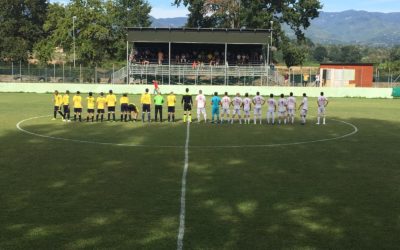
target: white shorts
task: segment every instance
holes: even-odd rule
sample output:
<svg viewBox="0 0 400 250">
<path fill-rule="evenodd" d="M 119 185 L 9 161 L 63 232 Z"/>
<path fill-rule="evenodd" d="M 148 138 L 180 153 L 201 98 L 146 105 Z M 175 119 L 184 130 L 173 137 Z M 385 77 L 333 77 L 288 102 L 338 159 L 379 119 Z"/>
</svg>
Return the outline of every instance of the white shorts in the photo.
<svg viewBox="0 0 400 250">
<path fill-rule="evenodd" d="M 288 108 L 288 115 L 293 116 L 295 115 L 295 109 L 290 108 L 289 110 Z"/>
<path fill-rule="evenodd" d="M 222 108 L 222 114 L 228 114 L 229 116 L 230 112 L 230 109 L 228 108 Z"/>
<path fill-rule="evenodd" d="M 236 108 L 234 109 L 233 110 L 233 115 L 237 115 L 236 114 L 240 116 L 241 115 L 241 111 L 240 108 Z"/>
<path fill-rule="evenodd" d="M 244 113 L 246 116 L 250 116 L 250 109 L 244 109 Z"/>
<path fill-rule="evenodd" d="M 278 116 L 283 117 L 281 116 L 286 116 L 286 111 L 278 111 Z"/>
<path fill-rule="evenodd" d="M 200 114 L 198 115 L 202 114 L 206 114 L 206 109 L 204 108 L 197 108 L 197 114 Z"/>
<path fill-rule="evenodd" d="M 306 116 L 308 111 L 307 109 L 302 109 L 301 112 L 301 116 Z"/>
<path fill-rule="evenodd" d="M 273 109 L 268 109 L 267 114 L 267 115 L 270 114 L 268 115 L 273 115 L 275 112 L 275 110 Z"/>
<path fill-rule="evenodd" d="M 324 106 L 320 106 L 319 108 L 318 106 L 318 114 L 321 115 L 325 115 L 325 107 Z"/>
<path fill-rule="evenodd" d="M 261 115 L 261 107 L 255 107 L 254 110 L 254 114 L 257 115 Z"/>
</svg>

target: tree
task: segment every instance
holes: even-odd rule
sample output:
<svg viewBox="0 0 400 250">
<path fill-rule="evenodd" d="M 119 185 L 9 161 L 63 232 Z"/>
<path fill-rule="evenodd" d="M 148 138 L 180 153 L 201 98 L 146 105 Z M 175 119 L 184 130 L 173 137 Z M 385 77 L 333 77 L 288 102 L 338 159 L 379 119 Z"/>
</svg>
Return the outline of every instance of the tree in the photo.
<svg viewBox="0 0 400 250">
<path fill-rule="evenodd" d="M 321 63 L 322 62 L 326 61 L 325 60 L 328 56 L 328 49 L 327 51 L 326 47 L 319 45 L 321 46 L 318 46 L 314 49 L 313 54 L 314 59 Z"/>
<path fill-rule="evenodd" d="M 35 43 L 43 37 L 43 24 L 45 20 L 48 6 L 47 0 L 2 0 L 0 3 L 0 60 L 27 60 L 30 53 Z"/>
<path fill-rule="evenodd" d="M 362 57 L 361 51 L 359 47 L 353 45 L 349 45 L 347 46 L 343 46 L 341 49 L 341 54 L 342 62 L 347 63 L 358 63 L 361 61 Z"/>
<path fill-rule="evenodd" d="M 298 41 L 304 40 L 304 30 L 310 26 L 311 20 L 319 16 L 319 11 L 322 7 L 319 0 L 222 0 L 174 0 L 174 4 L 178 6 L 182 4 L 188 8 L 189 12 L 187 27 L 195 27 L 207 28 L 211 27 L 230 28 L 240 28 L 244 27 L 252 29 L 257 28 L 274 29 L 273 35 L 274 43 L 278 49 L 287 50 L 286 46 L 282 46 L 287 38 L 284 31 L 282 29 L 282 25 L 288 25 L 294 32 Z M 293 50 L 287 51 L 287 55 L 292 55 Z M 269 25 L 272 20 L 273 26 Z"/>
<path fill-rule="evenodd" d="M 306 54 L 303 46 L 299 43 L 294 41 L 290 41 L 286 39 L 284 41 L 284 45 L 285 49 L 283 51 L 283 60 L 284 60 L 287 67 L 290 68 L 290 67 L 303 64 L 306 57 Z"/>
<path fill-rule="evenodd" d="M 75 39 L 76 58 L 78 62 L 87 65 L 93 65 L 100 64 L 107 59 L 116 59 L 120 60 L 125 58 L 126 44 L 126 27 L 131 26 L 147 26 L 151 24 L 149 20 L 149 15 L 151 8 L 145 0 L 117 0 L 113 1 L 93 0 L 72 0 L 67 6 L 56 4 L 52 4 L 49 9 L 48 18 L 44 26 L 47 37 L 46 41 L 37 44 L 36 49 L 38 57 L 42 60 L 47 60 L 51 57 L 50 48 L 59 47 L 63 48 L 65 52 L 72 55 L 74 47 L 74 35 Z M 73 29 L 73 21 L 75 25 L 75 29 Z"/>
<path fill-rule="evenodd" d="M 390 61 L 399 61 L 400 59 L 400 45 L 397 45 L 390 49 L 390 52 L 389 57 Z"/>
<path fill-rule="evenodd" d="M 125 56 L 126 50 L 126 27 L 148 27 L 151 25 L 150 16 L 151 7 L 147 1 L 141 0 L 114 0 L 116 1 L 111 1 L 106 4 L 107 13 L 111 16 L 114 28 L 115 34 L 115 46 L 109 51 L 112 56 L 122 60 Z"/>
</svg>

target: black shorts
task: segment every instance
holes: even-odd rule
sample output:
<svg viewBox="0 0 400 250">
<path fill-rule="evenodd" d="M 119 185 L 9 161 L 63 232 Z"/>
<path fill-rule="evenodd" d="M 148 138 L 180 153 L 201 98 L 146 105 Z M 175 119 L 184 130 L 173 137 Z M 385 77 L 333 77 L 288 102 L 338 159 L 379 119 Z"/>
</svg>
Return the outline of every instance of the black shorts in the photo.
<svg viewBox="0 0 400 250">
<path fill-rule="evenodd" d="M 94 113 L 94 109 L 88 109 L 87 112 L 90 113 Z"/>
<path fill-rule="evenodd" d="M 111 106 L 111 108 L 110 105 L 108 108 L 108 112 L 115 112 L 115 106 Z"/>
<path fill-rule="evenodd" d="M 74 113 L 81 113 L 82 112 L 82 108 L 74 108 Z"/>
<path fill-rule="evenodd" d="M 69 105 L 63 105 L 64 114 L 65 113 L 69 113 L 70 112 Z"/>
<path fill-rule="evenodd" d="M 175 106 L 168 106 L 168 113 L 174 113 L 175 111 Z"/>
<path fill-rule="evenodd" d="M 143 104 L 142 111 L 143 112 L 151 112 L 150 105 L 151 104 Z"/>
<path fill-rule="evenodd" d="M 121 104 L 121 112 L 128 112 L 128 104 Z"/>
<path fill-rule="evenodd" d="M 60 107 L 58 106 L 54 106 L 54 111 L 59 111 L 60 109 Z"/>
<path fill-rule="evenodd" d="M 105 114 L 103 113 L 105 112 L 104 109 L 97 109 L 97 113 Z"/>
<path fill-rule="evenodd" d="M 132 105 L 130 105 L 129 104 L 128 109 L 129 112 L 133 112 L 137 113 L 137 110 L 136 106 Z"/>
<path fill-rule="evenodd" d="M 186 104 L 185 102 L 184 107 L 184 111 L 191 111 L 192 110 L 192 106 L 190 104 Z"/>
</svg>

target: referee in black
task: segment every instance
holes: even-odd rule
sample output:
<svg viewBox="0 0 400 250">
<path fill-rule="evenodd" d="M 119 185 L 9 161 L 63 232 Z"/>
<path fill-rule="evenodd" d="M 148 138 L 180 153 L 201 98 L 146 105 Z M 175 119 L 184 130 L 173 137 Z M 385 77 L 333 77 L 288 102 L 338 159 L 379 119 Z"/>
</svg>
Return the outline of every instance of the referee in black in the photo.
<svg viewBox="0 0 400 250">
<path fill-rule="evenodd" d="M 186 92 L 182 97 L 181 105 L 182 103 L 183 105 L 184 111 L 183 122 L 192 122 L 191 113 L 192 106 L 193 104 L 192 95 L 189 94 L 189 90 L 190 89 L 186 88 Z"/>
</svg>

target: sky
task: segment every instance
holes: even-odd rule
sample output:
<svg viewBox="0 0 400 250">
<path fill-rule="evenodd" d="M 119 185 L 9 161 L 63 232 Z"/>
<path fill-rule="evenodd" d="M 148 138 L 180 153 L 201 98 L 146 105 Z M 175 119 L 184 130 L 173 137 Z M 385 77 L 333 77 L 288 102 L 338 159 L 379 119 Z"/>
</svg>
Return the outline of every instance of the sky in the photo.
<svg viewBox="0 0 400 250">
<path fill-rule="evenodd" d="M 374 12 L 400 12 L 400 0 L 320 0 L 323 5 L 323 11 L 328 12 L 334 12 L 347 10 L 351 9 L 358 10 L 362 10 Z M 156 18 L 182 17 L 187 15 L 188 13 L 187 9 L 183 7 L 178 8 L 171 5 L 172 0 L 147 0 L 152 7 L 151 15 Z M 50 0 L 50 2 L 55 2 L 66 3 L 70 1 L 66 0 Z"/>
</svg>

